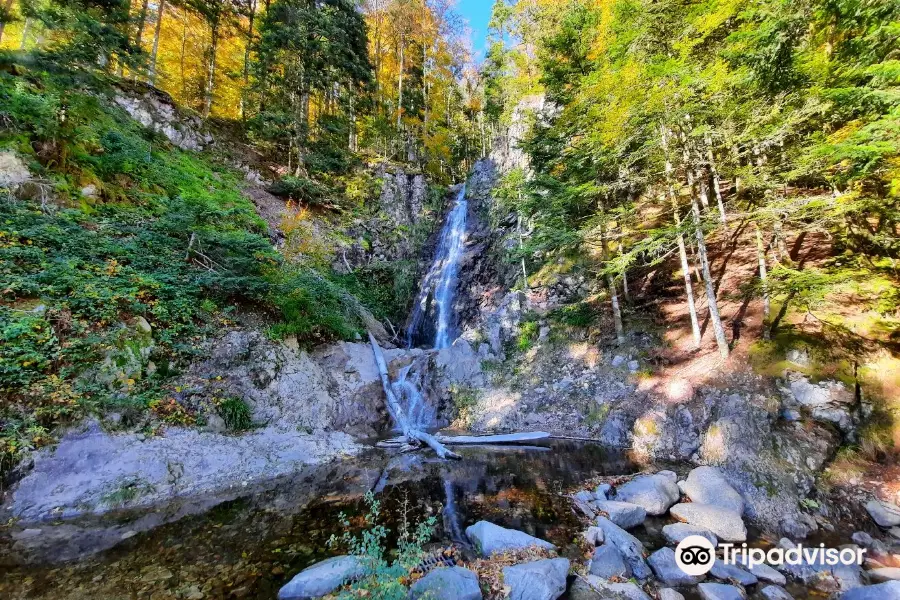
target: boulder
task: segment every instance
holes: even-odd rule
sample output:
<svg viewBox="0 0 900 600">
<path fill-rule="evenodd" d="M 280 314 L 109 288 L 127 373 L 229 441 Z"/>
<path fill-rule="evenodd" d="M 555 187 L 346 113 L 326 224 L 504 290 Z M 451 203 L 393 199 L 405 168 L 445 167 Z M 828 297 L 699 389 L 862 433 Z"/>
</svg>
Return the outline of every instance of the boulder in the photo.
<svg viewBox="0 0 900 600">
<path fill-rule="evenodd" d="M 305 600 L 321 597 L 334 591 L 347 582 L 365 575 L 366 568 L 359 558 L 352 556 L 338 556 L 317 563 L 305 569 L 296 575 L 278 591 L 278 600 Z"/>
<path fill-rule="evenodd" d="M 866 510 L 879 527 L 888 528 L 900 525 L 900 508 L 894 504 L 872 499 L 865 506 Z"/>
<path fill-rule="evenodd" d="M 721 540 L 735 542 L 744 542 L 747 538 L 746 527 L 740 515 L 733 511 L 716 506 L 693 503 L 681 503 L 672 507 L 671 514 L 679 520 L 709 530 Z"/>
<path fill-rule="evenodd" d="M 812 417 L 817 420 L 832 423 L 846 434 L 853 435 L 857 419 L 851 414 L 851 409 L 855 402 L 854 393 L 841 382 L 837 381 L 823 381 L 815 384 L 802 374 L 792 372 L 788 374 L 788 389 L 784 388 L 786 403 L 797 405 L 807 410 Z"/>
<path fill-rule="evenodd" d="M 439 568 L 435 569 L 412 585 L 409 592 L 409 600 L 425 599 L 430 600 L 483 600 L 477 576 L 473 571 L 462 567 L 454 566 L 455 567 Z"/>
<path fill-rule="evenodd" d="M 12 151 L 2 151 L 0 154 L 0 188 L 13 189 L 30 180 L 32 176 L 28 168 L 22 159 Z"/>
<path fill-rule="evenodd" d="M 589 573 L 606 580 L 615 577 L 626 579 L 630 578 L 631 574 L 631 570 L 624 561 L 622 555 L 614 546 L 607 544 L 596 549 L 589 566 Z"/>
<path fill-rule="evenodd" d="M 597 526 L 603 530 L 606 543 L 616 547 L 631 570 L 634 577 L 642 581 L 648 578 L 651 572 L 644 559 L 644 547 L 640 541 L 605 517 L 597 517 Z"/>
<path fill-rule="evenodd" d="M 676 562 L 675 552 L 671 548 L 665 547 L 656 551 L 649 557 L 648 562 L 655 575 L 663 584 L 673 586 L 683 586 L 696 584 L 703 580 L 704 576 L 692 576 L 687 574 L 680 568 Z"/>
<path fill-rule="evenodd" d="M 744 595 L 739 588 L 731 585 L 715 583 L 702 583 L 697 587 L 701 600 L 744 600 Z"/>
<path fill-rule="evenodd" d="M 510 587 L 509 600 L 555 600 L 566 591 L 566 580 L 569 568 L 569 560 L 564 558 L 539 560 L 503 568 L 503 584 Z"/>
<path fill-rule="evenodd" d="M 680 593 L 673 589 L 669 588 L 663 588 L 659 590 L 658 595 L 659 600 L 685 600 L 684 596 Z"/>
<path fill-rule="evenodd" d="M 803 555 L 799 563 L 793 564 L 787 561 L 777 567 L 780 571 L 810 587 L 826 593 L 835 593 L 841 591 L 845 591 L 862 586 L 862 571 L 859 565 L 827 565 L 824 556 L 817 555 L 815 561 L 810 561 Z M 797 546 L 785 537 L 778 542 L 778 547 L 785 550 L 793 549 Z"/>
<path fill-rule="evenodd" d="M 757 577 L 760 581 L 764 581 L 783 586 L 787 583 L 785 576 L 767 564 L 755 564 L 751 567 L 747 566 L 749 561 L 744 560 L 743 555 L 738 555 L 737 562 L 745 569 Z"/>
<path fill-rule="evenodd" d="M 845 592 L 840 596 L 840 600 L 900 600 L 900 582 L 894 581 L 883 583 L 871 586 L 859 587 Z"/>
<path fill-rule="evenodd" d="M 610 493 L 611 493 L 612 487 L 610 484 L 605 483 L 597 486 L 594 493 L 595 496 L 598 501 L 603 501 L 607 500 Z"/>
<path fill-rule="evenodd" d="M 736 565 L 727 564 L 717 557 L 709 573 L 715 578 L 729 581 L 733 581 L 744 586 L 752 585 L 756 584 L 758 580 L 756 576 Z"/>
<path fill-rule="evenodd" d="M 635 504 L 644 508 L 648 514 L 658 516 L 666 513 L 669 508 L 679 500 L 680 492 L 675 482 L 665 475 L 654 475 L 640 476 L 617 488 L 616 493 L 616 500 Z"/>
<path fill-rule="evenodd" d="M 601 511 L 607 514 L 609 519 L 618 526 L 624 529 L 630 529 L 643 523 L 647 515 L 646 510 L 642 507 L 632 503 L 616 501 L 601 501 L 594 504 Z"/>
<path fill-rule="evenodd" d="M 677 545 L 685 538 L 692 535 L 700 536 L 709 540 L 714 546 L 718 546 L 718 541 L 715 535 L 707 529 L 685 523 L 674 523 L 663 526 L 662 533 L 666 540 L 671 544 Z"/>
<path fill-rule="evenodd" d="M 890 581 L 900 581 L 900 568 L 892 567 L 886 567 L 882 568 L 878 568 L 868 571 L 868 574 L 872 582 L 878 583 Z"/>
<path fill-rule="evenodd" d="M 649 596 L 637 585 L 631 582 L 615 583 L 607 581 L 592 575 L 576 577 L 568 593 L 569 600 L 651 600 Z M 662 596 L 659 600 L 667 600 Z"/>
<path fill-rule="evenodd" d="M 709 466 L 700 466 L 691 471 L 681 487 L 681 489 L 693 502 L 721 507 L 742 515 L 744 510 L 744 501 L 740 494 L 728 483 L 720 469 Z"/>
<path fill-rule="evenodd" d="M 598 527 L 590 526 L 583 534 L 583 536 L 588 543 L 593 546 L 598 546 L 604 542 L 604 535 L 603 530 Z"/>
<path fill-rule="evenodd" d="M 763 588 L 760 592 L 761 597 L 765 600 L 794 600 L 792 596 L 785 590 L 781 587 L 771 585 Z"/>
<path fill-rule="evenodd" d="M 549 542 L 532 536 L 520 531 L 504 528 L 486 521 L 480 521 L 466 528 L 466 535 L 481 555 L 487 557 L 495 553 L 535 546 L 548 549 L 555 550 L 555 546 Z"/>
</svg>

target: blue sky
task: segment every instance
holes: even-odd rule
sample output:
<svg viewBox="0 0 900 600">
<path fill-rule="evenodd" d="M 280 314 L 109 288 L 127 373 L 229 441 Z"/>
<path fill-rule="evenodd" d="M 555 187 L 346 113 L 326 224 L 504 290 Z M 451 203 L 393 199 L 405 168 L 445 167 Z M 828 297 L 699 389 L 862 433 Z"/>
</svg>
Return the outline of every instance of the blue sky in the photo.
<svg viewBox="0 0 900 600">
<path fill-rule="evenodd" d="M 487 28 L 490 17 L 493 0 L 459 0 L 456 9 L 467 21 L 472 31 L 472 36 L 473 48 L 476 54 L 475 58 L 480 61 L 484 57 L 485 43 Z"/>
</svg>

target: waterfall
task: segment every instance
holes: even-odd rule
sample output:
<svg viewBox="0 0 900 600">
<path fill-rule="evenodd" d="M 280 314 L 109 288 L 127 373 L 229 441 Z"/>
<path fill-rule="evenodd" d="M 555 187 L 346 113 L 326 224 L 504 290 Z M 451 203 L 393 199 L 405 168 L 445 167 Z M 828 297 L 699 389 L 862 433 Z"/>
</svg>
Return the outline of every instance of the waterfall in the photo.
<svg viewBox="0 0 900 600">
<path fill-rule="evenodd" d="M 462 184 L 440 234 L 434 260 L 425 277 L 414 305 L 409 327 L 407 331 L 407 346 L 412 347 L 415 338 L 426 325 L 426 317 L 433 311 L 434 348 L 439 349 L 449 347 L 454 340 L 456 333 L 456 319 L 453 311 L 459 263 L 464 250 L 468 204 L 465 198 L 466 185 Z"/>
</svg>

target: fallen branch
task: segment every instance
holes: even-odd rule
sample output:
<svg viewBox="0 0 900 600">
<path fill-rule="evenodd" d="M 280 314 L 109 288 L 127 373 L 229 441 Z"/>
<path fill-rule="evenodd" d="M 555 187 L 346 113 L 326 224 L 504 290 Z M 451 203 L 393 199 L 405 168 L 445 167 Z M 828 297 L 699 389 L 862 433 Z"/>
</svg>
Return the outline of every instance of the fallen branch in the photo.
<svg viewBox="0 0 900 600">
<path fill-rule="evenodd" d="M 433 436 L 425 432 L 410 427 L 404 411 L 392 389 L 386 362 L 381 349 L 371 331 L 368 333 L 376 364 L 386 396 L 387 407 L 389 412 L 405 437 L 409 441 L 415 440 L 430 446 L 440 458 L 461 459 L 460 455 L 449 450 Z"/>
</svg>

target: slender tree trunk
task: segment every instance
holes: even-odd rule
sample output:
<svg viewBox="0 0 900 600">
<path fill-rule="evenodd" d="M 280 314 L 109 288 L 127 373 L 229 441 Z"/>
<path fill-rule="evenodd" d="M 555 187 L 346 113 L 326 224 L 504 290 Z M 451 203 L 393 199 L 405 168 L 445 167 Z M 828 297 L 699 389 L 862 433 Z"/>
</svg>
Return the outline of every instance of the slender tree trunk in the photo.
<svg viewBox="0 0 900 600">
<path fill-rule="evenodd" d="M 707 154 L 707 159 L 712 179 L 713 190 L 715 195 L 720 215 L 720 219 L 723 225 L 727 225 L 727 218 L 721 191 L 721 184 L 718 172 L 716 166 L 710 137 L 707 135 L 705 139 Z"/>
<path fill-rule="evenodd" d="M 621 345 L 625 343 L 625 336 L 621 312 L 614 278 L 612 272 L 607 272 L 606 276 L 607 284 L 609 289 L 617 341 Z M 607 238 L 606 233 L 606 224 L 604 220 L 601 224 L 601 246 L 604 263 L 608 263 L 609 259 Z M 602 217 L 605 220 L 605 207 L 601 207 Z"/>
<path fill-rule="evenodd" d="M 32 23 L 32 19 L 27 17 L 26 18 L 23 26 L 22 37 L 20 44 L 20 50 L 25 51 L 28 37 Z"/>
<path fill-rule="evenodd" d="M 399 135 L 401 129 L 401 121 L 403 106 L 403 85 L 404 63 L 404 39 L 402 34 L 400 38 L 399 59 L 398 86 L 398 100 L 396 126 Z"/>
<path fill-rule="evenodd" d="M 143 0 L 136 33 L 136 39 L 135 46 L 140 50 L 142 46 L 143 34 L 146 18 L 148 8 L 149 0 Z"/>
<path fill-rule="evenodd" d="M 9 15 L 12 8 L 13 0 L 7 0 L 4 6 L 4 12 Z M 5 27 L 5 23 L 0 22 L 0 43 L 2 43 L 3 36 Z"/>
<path fill-rule="evenodd" d="M 773 223 L 773 228 L 776 248 L 779 259 L 779 262 L 789 264 L 792 262 L 788 251 L 786 245 L 781 217 L 779 216 Z"/>
<path fill-rule="evenodd" d="M 165 9 L 165 0 L 159 0 L 159 5 L 156 23 L 154 33 L 154 38 L 148 75 L 148 80 L 151 85 L 155 85 L 156 75 L 156 68 L 161 28 L 163 18 Z"/>
<path fill-rule="evenodd" d="M 706 173 L 701 169 L 697 169 L 696 178 L 699 182 L 699 196 L 701 204 L 704 210 L 709 210 L 709 204 L 708 185 Z"/>
<path fill-rule="evenodd" d="M 755 223 L 756 231 L 756 242 L 760 281 L 762 289 L 763 311 L 763 324 L 762 329 L 764 339 L 769 339 L 769 324 L 771 307 L 768 288 L 767 273 L 766 256 L 761 229 L 758 222 Z"/>
<path fill-rule="evenodd" d="M 255 1 L 249 5 L 248 24 L 248 30 L 245 50 L 244 54 L 243 75 L 243 88 L 240 100 L 240 113 L 242 121 L 246 119 L 246 101 L 245 97 L 246 93 L 249 88 L 249 69 L 251 50 L 253 43 L 255 15 L 257 6 Z"/>
<path fill-rule="evenodd" d="M 688 308 L 695 347 L 701 346 L 701 333 L 691 278 L 691 271 L 681 224 L 678 203 L 674 188 L 673 177 L 673 167 L 668 154 L 668 132 L 663 126 L 661 130 L 662 138 L 662 145 L 665 155 L 665 173 L 667 185 L 667 193 L 673 212 L 674 221 L 678 230 L 677 242 L 684 281 Z"/>
<path fill-rule="evenodd" d="M 211 29 L 211 41 L 209 63 L 207 77 L 205 98 L 203 115 L 205 119 L 210 116 L 214 94 L 215 77 L 217 53 L 219 38 L 219 27 L 217 22 Z"/>
<path fill-rule="evenodd" d="M 187 15 L 182 15 L 182 21 L 183 29 L 180 53 L 180 68 L 181 90 L 182 97 L 186 102 L 186 76 L 185 59 L 187 35 Z"/>
<path fill-rule="evenodd" d="M 702 226 L 702 220 L 700 208 L 694 189 L 690 189 L 691 203 L 698 254 L 699 258 L 708 301 L 708 309 L 715 336 L 720 353 L 723 358 L 727 358 L 729 354 L 729 348 L 724 329 L 718 309 L 714 283 L 711 275 Z"/>
</svg>

